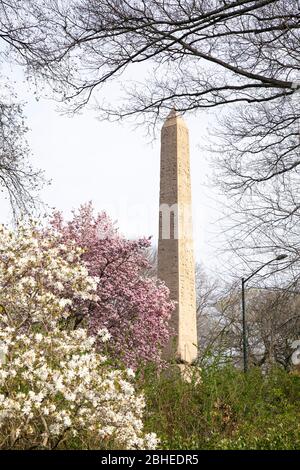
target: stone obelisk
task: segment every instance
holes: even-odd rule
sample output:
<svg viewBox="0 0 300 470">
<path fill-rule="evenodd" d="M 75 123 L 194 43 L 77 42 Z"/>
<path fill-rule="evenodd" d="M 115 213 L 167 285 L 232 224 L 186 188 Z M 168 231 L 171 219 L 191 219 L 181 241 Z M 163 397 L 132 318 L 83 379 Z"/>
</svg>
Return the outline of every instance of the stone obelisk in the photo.
<svg viewBox="0 0 300 470">
<path fill-rule="evenodd" d="M 165 351 L 165 357 L 170 360 L 175 360 L 180 363 L 191 363 L 197 358 L 197 332 L 196 309 L 195 276 L 195 267 L 193 247 L 191 204 L 191 192 L 189 142 L 188 128 L 182 118 L 173 109 L 162 127 L 161 136 L 160 196 L 158 256 L 158 277 L 165 282 L 170 291 L 170 298 L 176 302 L 176 308 L 172 315 L 170 323 L 174 333 Z"/>
</svg>

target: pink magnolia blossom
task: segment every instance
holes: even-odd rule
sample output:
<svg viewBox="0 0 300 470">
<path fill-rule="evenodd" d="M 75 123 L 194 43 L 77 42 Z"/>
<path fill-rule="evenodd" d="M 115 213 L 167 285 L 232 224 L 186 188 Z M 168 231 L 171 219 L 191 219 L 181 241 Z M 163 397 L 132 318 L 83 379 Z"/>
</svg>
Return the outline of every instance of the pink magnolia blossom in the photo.
<svg viewBox="0 0 300 470">
<path fill-rule="evenodd" d="M 150 239 L 128 240 L 119 234 L 113 223 L 105 213 L 101 213 L 95 216 L 91 203 L 80 207 L 79 211 L 74 213 L 71 221 L 65 222 L 60 213 L 56 213 L 52 221 L 52 226 L 61 234 L 64 243 L 75 241 L 76 245 L 84 249 L 82 256 L 90 276 L 96 276 L 99 280 L 97 287 L 98 300 L 93 302 L 88 300 L 76 310 L 84 312 L 85 318 L 79 318 L 77 322 L 88 319 L 89 328 L 92 334 L 96 334 L 100 328 L 106 327 L 111 335 L 110 347 L 114 357 L 122 360 L 128 365 L 135 367 L 146 362 L 161 363 L 161 351 L 168 341 L 170 333 L 169 326 L 169 319 L 174 306 L 169 297 L 169 292 L 166 286 L 161 282 L 145 275 L 146 269 L 150 267 L 147 258 L 147 250 L 150 245 Z"/>
</svg>

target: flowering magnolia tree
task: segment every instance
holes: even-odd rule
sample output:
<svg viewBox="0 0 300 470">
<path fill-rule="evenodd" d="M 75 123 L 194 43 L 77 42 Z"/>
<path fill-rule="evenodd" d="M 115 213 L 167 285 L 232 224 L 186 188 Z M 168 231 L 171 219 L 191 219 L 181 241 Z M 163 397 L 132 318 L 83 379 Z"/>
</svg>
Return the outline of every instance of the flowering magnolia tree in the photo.
<svg viewBox="0 0 300 470">
<path fill-rule="evenodd" d="M 83 301 L 87 299 L 91 301 L 97 299 L 95 291 L 98 279 L 88 275 L 87 269 L 82 263 L 80 259 L 82 253 L 81 249 L 71 244 L 62 244 L 60 239 L 57 235 L 48 233 L 46 238 L 36 224 L 30 227 L 19 227 L 17 232 L 9 231 L 0 225 L 0 308 L 5 314 L 0 320 L 10 326 L 19 329 L 26 330 L 35 324 L 39 325 L 48 330 L 58 321 L 69 316 L 71 312 L 66 308 L 72 305 L 76 299 Z"/>
<path fill-rule="evenodd" d="M 98 329 L 93 337 L 86 329 L 69 330 L 68 320 L 80 305 L 86 302 L 97 302 L 98 297 L 96 291 L 98 279 L 90 275 L 81 260 L 82 250 L 70 242 L 63 244 L 57 234 L 46 234 L 35 226 L 30 228 L 20 228 L 16 233 L 0 227 L 0 449 L 59 448 L 156 448 L 156 438 L 154 434 L 145 435 L 143 431 L 142 416 L 144 405 L 143 396 L 137 396 L 131 381 L 134 374 L 131 369 L 124 371 L 116 370 L 109 366 L 105 356 L 95 348 L 95 344 L 109 341 L 110 333 L 105 329 Z"/>
<path fill-rule="evenodd" d="M 66 244 L 74 243 L 84 251 L 81 256 L 87 267 L 90 276 L 99 279 L 97 286 L 97 300 L 86 299 L 83 305 L 79 298 L 74 299 L 74 303 L 82 308 L 77 310 L 76 325 L 88 319 L 89 328 L 92 334 L 96 333 L 99 327 L 106 327 L 112 336 L 111 347 L 111 352 L 115 357 L 120 358 L 128 365 L 135 367 L 149 361 L 159 364 L 161 360 L 161 351 L 168 341 L 170 333 L 168 323 L 174 305 L 169 298 L 169 292 L 166 286 L 153 278 L 146 277 L 144 273 L 149 266 L 147 251 L 150 244 L 150 239 L 141 239 L 136 241 L 128 240 L 121 236 L 105 213 L 94 215 L 91 203 L 81 207 L 78 212 L 73 214 L 73 219 L 66 224 L 63 220 L 61 214 L 57 213 L 52 221 L 52 225 L 62 237 Z"/>
<path fill-rule="evenodd" d="M 87 335 L 86 330 L 80 329 L 69 332 L 55 328 L 49 333 L 38 333 L 18 334 L 16 329 L 8 327 L 0 332 L 2 352 L 2 362 L 0 369 L 0 449 L 14 448 L 18 449 L 38 448 L 53 449 L 67 447 L 104 449 L 117 447 L 130 449 L 155 448 L 157 442 L 155 434 L 142 435 L 143 424 L 141 418 L 145 404 L 142 396 L 136 396 L 134 387 L 130 382 L 132 371 L 112 370 L 106 366 L 106 358 L 97 353 L 94 347 L 95 339 Z"/>
</svg>

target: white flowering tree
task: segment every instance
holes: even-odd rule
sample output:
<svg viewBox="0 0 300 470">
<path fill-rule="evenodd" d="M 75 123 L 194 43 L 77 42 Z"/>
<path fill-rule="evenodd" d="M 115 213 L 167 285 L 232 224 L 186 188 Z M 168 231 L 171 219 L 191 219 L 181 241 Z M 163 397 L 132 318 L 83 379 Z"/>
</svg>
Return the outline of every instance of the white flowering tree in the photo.
<svg viewBox="0 0 300 470">
<path fill-rule="evenodd" d="M 142 416 L 145 404 L 143 396 L 137 396 L 132 381 L 134 374 L 131 370 L 123 371 L 110 368 L 106 357 L 96 351 L 94 344 L 98 338 L 89 336 L 86 329 L 71 330 L 66 328 L 63 320 L 72 314 L 72 298 L 84 299 L 89 298 L 94 299 L 97 279 L 88 276 L 86 268 L 79 262 L 80 250 L 74 246 L 66 246 L 59 243 L 58 235 L 43 237 L 37 227 L 21 228 L 14 233 L 0 226 L 0 427 L 0 449 L 115 448 L 135 449 L 156 447 L 157 441 L 155 434 L 144 434 Z M 104 343 L 111 337 L 106 329 L 99 329 L 98 336 Z"/>
<path fill-rule="evenodd" d="M 15 232 L 10 231 L 0 225 L 0 307 L 5 315 L 1 318 L 7 325 L 24 331 L 35 326 L 48 330 L 60 320 L 70 315 L 73 297 L 84 300 L 88 298 L 92 300 L 95 299 L 96 278 L 88 276 L 87 268 L 79 261 L 82 250 L 71 244 L 67 245 L 61 244 L 58 235 L 48 233 L 46 237 L 36 224 L 29 227 L 21 227 Z"/>
</svg>

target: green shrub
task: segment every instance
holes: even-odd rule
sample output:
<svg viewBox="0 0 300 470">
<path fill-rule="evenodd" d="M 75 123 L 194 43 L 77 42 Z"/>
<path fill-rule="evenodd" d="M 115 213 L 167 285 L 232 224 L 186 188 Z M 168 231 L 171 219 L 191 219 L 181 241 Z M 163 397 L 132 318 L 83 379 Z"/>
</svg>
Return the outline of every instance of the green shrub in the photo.
<svg viewBox="0 0 300 470">
<path fill-rule="evenodd" d="M 300 377 L 291 375 L 277 367 L 264 376 L 260 369 L 253 368 L 246 374 L 229 365 L 224 367 L 210 366 L 201 372 L 201 380 L 199 384 L 199 370 L 195 369 L 194 376 L 189 383 L 173 370 L 159 374 L 154 370 L 147 370 L 139 380 L 147 399 L 147 408 L 146 427 L 156 432 L 161 440 L 161 447 L 167 449 L 300 449 Z"/>
</svg>

